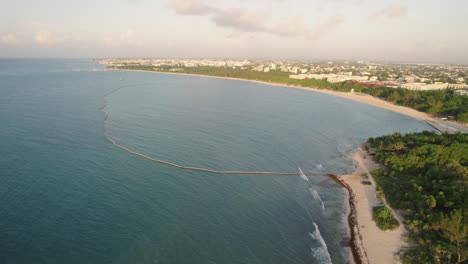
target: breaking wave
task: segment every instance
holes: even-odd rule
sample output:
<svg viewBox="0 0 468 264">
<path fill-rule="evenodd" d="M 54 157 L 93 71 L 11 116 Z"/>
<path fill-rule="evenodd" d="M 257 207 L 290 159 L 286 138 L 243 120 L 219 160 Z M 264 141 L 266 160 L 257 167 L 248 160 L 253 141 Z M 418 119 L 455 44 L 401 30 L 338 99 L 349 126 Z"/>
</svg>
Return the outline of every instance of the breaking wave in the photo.
<svg viewBox="0 0 468 264">
<path fill-rule="evenodd" d="M 315 241 L 317 245 L 312 247 L 311 248 L 312 255 L 314 259 L 318 261 L 318 263 L 325 264 L 332 264 L 330 253 L 328 251 L 327 245 L 320 233 L 319 229 L 316 223 L 314 222 L 313 224 L 315 228 L 313 232 L 309 234 L 314 241 Z"/>
<path fill-rule="evenodd" d="M 302 170 L 300 169 L 302 168 L 298 168 L 300 177 L 306 181 L 307 182 L 309 182 L 309 180 Z"/>
<path fill-rule="evenodd" d="M 314 200 L 318 200 L 321 204 L 322 213 L 326 212 L 325 211 L 325 206 L 323 201 L 320 196 L 318 192 L 312 188 L 309 188 L 309 190 L 311 194 L 314 199 Z"/>
<path fill-rule="evenodd" d="M 324 166 L 320 163 L 316 165 L 316 168 L 321 171 L 324 169 Z"/>
</svg>

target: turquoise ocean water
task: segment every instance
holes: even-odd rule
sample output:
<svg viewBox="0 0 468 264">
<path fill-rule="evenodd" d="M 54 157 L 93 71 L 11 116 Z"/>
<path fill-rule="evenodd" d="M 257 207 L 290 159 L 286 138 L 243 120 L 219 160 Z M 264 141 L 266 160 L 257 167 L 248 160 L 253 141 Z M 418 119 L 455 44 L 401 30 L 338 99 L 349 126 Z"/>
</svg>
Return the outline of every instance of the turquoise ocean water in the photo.
<svg viewBox="0 0 468 264">
<path fill-rule="evenodd" d="M 399 114 L 324 94 L 239 81 L 137 72 L 102 71 L 103 67 L 88 60 L 0 60 L 0 263 L 348 263 L 349 251 L 345 244 L 349 236 L 346 230 L 347 203 L 344 190 L 327 178 L 309 177 L 310 184 L 299 177 L 266 175 L 220 175 L 182 170 L 148 161 L 115 147 L 106 139 L 106 134 L 125 147 L 152 157 L 187 165 L 222 170 L 297 171 L 299 167 L 306 172 L 345 173 L 353 169 L 351 154 L 366 138 L 396 132 L 404 133 L 431 129 L 425 123 Z"/>
</svg>

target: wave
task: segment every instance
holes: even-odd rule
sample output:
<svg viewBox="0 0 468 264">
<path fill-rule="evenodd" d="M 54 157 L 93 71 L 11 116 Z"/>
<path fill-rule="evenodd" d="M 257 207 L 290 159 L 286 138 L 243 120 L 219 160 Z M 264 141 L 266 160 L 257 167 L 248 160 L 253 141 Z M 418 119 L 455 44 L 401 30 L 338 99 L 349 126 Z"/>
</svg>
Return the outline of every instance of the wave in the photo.
<svg viewBox="0 0 468 264">
<path fill-rule="evenodd" d="M 302 170 L 300 169 L 302 168 L 298 168 L 300 177 L 306 181 L 307 182 L 309 182 L 309 180 Z"/>
<path fill-rule="evenodd" d="M 325 206 L 323 201 L 320 196 L 318 192 L 312 188 L 309 188 L 309 190 L 311 194 L 314 199 L 315 200 L 317 200 L 321 203 L 322 213 L 326 212 L 325 211 Z"/>
<path fill-rule="evenodd" d="M 317 242 L 319 244 L 316 246 L 311 248 L 312 254 L 312 256 L 319 262 L 317 263 L 326 264 L 332 264 L 331 257 L 327 247 L 327 245 L 322 236 L 316 223 L 314 222 L 313 224 L 315 228 L 315 230 L 311 233 L 309 233 L 309 234 L 313 240 Z"/>
<path fill-rule="evenodd" d="M 321 204 L 322 212 L 323 214 L 325 211 L 325 207 L 324 203 L 319 194 L 316 190 L 312 188 L 312 185 L 309 180 L 305 174 L 300 167 L 299 169 L 298 167 L 299 172 L 299 176 L 307 182 L 309 186 L 309 191 L 314 199 L 314 200 L 318 200 Z"/>
<path fill-rule="evenodd" d="M 316 168 L 321 171 L 324 169 L 324 166 L 320 163 L 316 165 Z"/>
<path fill-rule="evenodd" d="M 336 150 L 340 157 L 344 158 L 349 157 L 349 154 L 353 152 L 355 150 L 355 146 L 351 141 L 340 138 L 339 140 L 338 138 L 338 144 L 336 148 Z"/>
</svg>

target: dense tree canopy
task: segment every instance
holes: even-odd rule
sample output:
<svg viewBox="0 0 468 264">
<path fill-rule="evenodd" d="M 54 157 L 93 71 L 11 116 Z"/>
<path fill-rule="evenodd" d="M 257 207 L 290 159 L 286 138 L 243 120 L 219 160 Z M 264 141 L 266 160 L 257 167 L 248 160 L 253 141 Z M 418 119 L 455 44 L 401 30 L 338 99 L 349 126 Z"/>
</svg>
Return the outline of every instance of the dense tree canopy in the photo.
<svg viewBox="0 0 468 264">
<path fill-rule="evenodd" d="M 468 134 L 437 134 L 430 132 L 402 135 L 398 134 L 368 139 L 371 146 L 375 148 L 377 153 L 375 159 L 386 167 L 373 172 L 379 186 L 392 207 L 403 210 L 406 217 L 406 225 L 409 231 L 409 237 L 416 247 L 407 253 L 406 258 L 407 263 L 461 263 L 467 260 L 468 254 Z"/>
<path fill-rule="evenodd" d="M 376 223 L 377 226 L 382 230 L 393 230 L 399 227 L 399 223 L 395 218 L 392 213 L 392 211 L 385 206 L 378 206 L 373 208 L 373 219 Z"/>
</svg>

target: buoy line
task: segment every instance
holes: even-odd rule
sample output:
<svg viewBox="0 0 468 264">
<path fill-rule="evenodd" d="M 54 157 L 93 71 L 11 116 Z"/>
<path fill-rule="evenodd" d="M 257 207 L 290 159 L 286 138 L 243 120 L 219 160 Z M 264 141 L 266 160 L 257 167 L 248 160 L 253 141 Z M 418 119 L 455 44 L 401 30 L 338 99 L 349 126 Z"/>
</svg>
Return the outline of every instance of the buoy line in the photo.
<svg viewBox="0 0 468 264">
<path fill-rule="evenodd" d="M 154 162 L 174 167 L 180 169 L 186 170 L 206 172 L 216 174 L 232 174 L 255 175 L 273 175 L 296 176 L 300 176 L 299 172 L 283 172 L 261 171 L 225 171 L 217 170 L 206 168 L 187 166 L 181 165 L 170 161 L 159 159 L 153 158 L 149 156 L 144 154 L 130 149 L 121 145 L 114 139 L 109 136 L 106 129 L 104 124 L 104 134 L 107 140 L 112 143 L 112 145 L 129 153 L 133 155 L 141 157 Z M 114 90 L 104 95 L 103 98 L 104 104 L 99 110 L 105 114 L 104 123 L 105 123 L 107 119 L 108 114 L 105 110 L 107 106 L 107 97 L 115 93 L 124 88 L 140 86 L 149 85 L 146 83 L 142 84 L 126 85 L 121 86 Z M 329 174 L 311 173 L 307 173 L 304 175 L 311 176 L 322 176 L 329 177 Z"/>
</svg>

